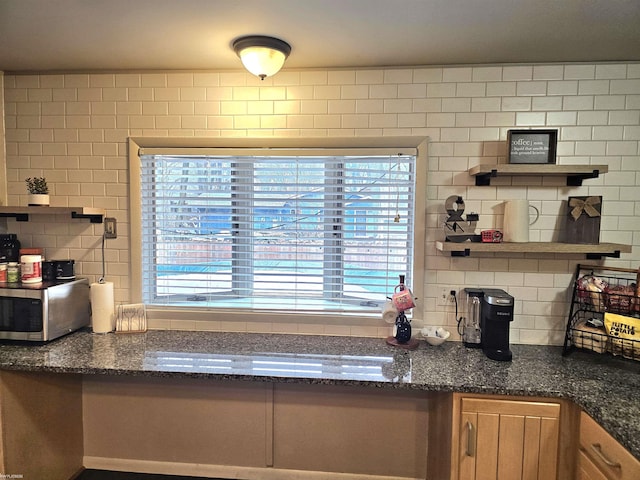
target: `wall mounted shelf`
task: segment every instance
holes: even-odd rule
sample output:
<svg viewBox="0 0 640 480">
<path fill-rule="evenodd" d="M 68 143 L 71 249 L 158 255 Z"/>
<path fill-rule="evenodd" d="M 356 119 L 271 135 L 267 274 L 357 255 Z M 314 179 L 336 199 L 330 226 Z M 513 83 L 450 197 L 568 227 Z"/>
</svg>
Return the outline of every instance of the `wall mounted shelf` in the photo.
<svg viewBox="0 0 640 480">
<path fill-rule="evenodd" d="M 30 215 L 66 215 L 74 219 L 89 219 L 91 223 L 102 223 L 105 213 L 104 209 L 89 207 L 33 207 L 5 206 L 0 208 L 0 217 L 9 218 L 15 218 L 16 221 L 22 222 L 29 221 Z"/>
<path fill-rule="evenodd" d="M 480 165 L 473 167 L 468 170 L 469 175 L 474 176 L 475 180 L 476 186 L 487 186 L 491 184 L 491 179 L 500 176 L 561 176 L 566 177 L 567 186 L 581 186 L 584 179 L 596 178 L 600 175 L 608 172 L 608 165 L 567 165 L 525 164 L 493 164 L 491 165 Z"/>
<path fill-rule="evenodd" d="M 631 253 L 632 249 L 631 245 L 612 243 L 586 244 L 574 244 L 553 242 L 499 243 L 464 242 L 456 242 L 436 241 L 436 249 L 442 252 L 448 252 L 453 256 L 468 256 L 474 253 L 549 253 L 572 254 L 584 254 L 589 259 L 599 259 L 603 257 L 610 257 L 619 258 L 621 253 Z"/>
</svg>

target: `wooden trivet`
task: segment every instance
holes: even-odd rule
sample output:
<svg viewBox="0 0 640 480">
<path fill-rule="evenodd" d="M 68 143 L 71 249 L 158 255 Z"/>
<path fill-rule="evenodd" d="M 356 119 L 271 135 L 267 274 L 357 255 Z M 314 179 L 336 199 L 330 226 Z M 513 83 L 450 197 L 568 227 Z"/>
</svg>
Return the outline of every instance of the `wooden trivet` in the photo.
<svg viewBox="0 0 640 480">
<path fill-rule="evenodd" d="M 419 345 L 419 341 L 412 338 L 408 342 L 404 343 L 399 343 L 395 337 L 390 336 L 385 339 L 387 344 L 392 346 L 397 347 L 408 350 L 412 350 L 416 349 Z"/>
</svg>

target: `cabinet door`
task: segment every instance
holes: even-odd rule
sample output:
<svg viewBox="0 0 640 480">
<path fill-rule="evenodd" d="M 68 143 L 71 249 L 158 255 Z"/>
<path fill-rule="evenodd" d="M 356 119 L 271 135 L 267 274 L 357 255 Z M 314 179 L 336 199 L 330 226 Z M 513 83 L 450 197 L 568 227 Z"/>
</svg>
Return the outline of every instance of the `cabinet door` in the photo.
<svg viewBox="0 0 640 480">
<path fill-rule="evenodd" d="M 578 461 L 576 475 L 576 480 L 608 480 L 606 476 L 601 472 L 585 454 L 583 451 L 578 451 Z"/>
<path fill-rule="evenodd" d="M 458 480 L 550 480 L 557 477 L 560 405 L 555 403 L 501 400 L 474 398 L 462 398 L 458 430 L 459 441 L 457 450 L 458 460 Z"/>
<path fill-rule="evenodd" d="M 588 415 L 582 411 L 580 418 L 580 444 L 578 476 L 582 473 L 580 467 L 587 462 L 592 465 L 594 471 L 602 472 L 600 478 L 592 474 L 583 478 L 626 480 L 636 480 L 640 478 L 640 461 L 631 454 Z"/>
</svg>

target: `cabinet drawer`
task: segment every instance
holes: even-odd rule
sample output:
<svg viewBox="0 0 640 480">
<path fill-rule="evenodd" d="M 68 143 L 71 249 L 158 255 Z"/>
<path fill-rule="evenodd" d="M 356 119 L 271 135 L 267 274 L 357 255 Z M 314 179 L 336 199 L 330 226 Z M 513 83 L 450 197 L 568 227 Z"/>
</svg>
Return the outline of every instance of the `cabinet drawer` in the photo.
<svg viewBox="0 0 640 480">
<path fill-rule="evenodd" d="M 578 459 L 576 479 L 579 480 L 609 480 L 601 471 L 589 458 L 584 451 L 578 451 Z"/>
<path fill-rule="evenodd" d="M 605 477 L 618 480 L 637 480 L 640 476 L 640 462 L 634 458 L 631 454 L 610 435 L 588 415 L 582 411 L 580 421 L 580 450 L 604 473 Z"/>
</svg>

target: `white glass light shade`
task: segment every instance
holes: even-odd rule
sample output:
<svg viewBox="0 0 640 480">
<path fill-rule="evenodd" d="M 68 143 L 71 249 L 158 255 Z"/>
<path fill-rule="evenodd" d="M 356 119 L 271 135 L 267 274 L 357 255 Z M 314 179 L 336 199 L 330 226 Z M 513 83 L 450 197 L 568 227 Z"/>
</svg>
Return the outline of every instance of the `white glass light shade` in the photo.
<svg viewBox="0 0 640 480">
<path fill-rule="evenodd" d="M 258 36 L 249 36 L 240 38 L 233 43 L 233 47 L 246 69 L 251 73 L 262 79 L 269 76 L 276 74 L 282 67 L 292 48 L 286 42 L 272 37 Z"/>
<path fill-rule="evenodd" d="M 264 47 L 248 47 L 240 52 L 240 57 L 243 64 L 249 72 L 263 79 L 268 76 L 276 74 L 283 67 L 286 57 L 282 52 Z"/>
</svg>

